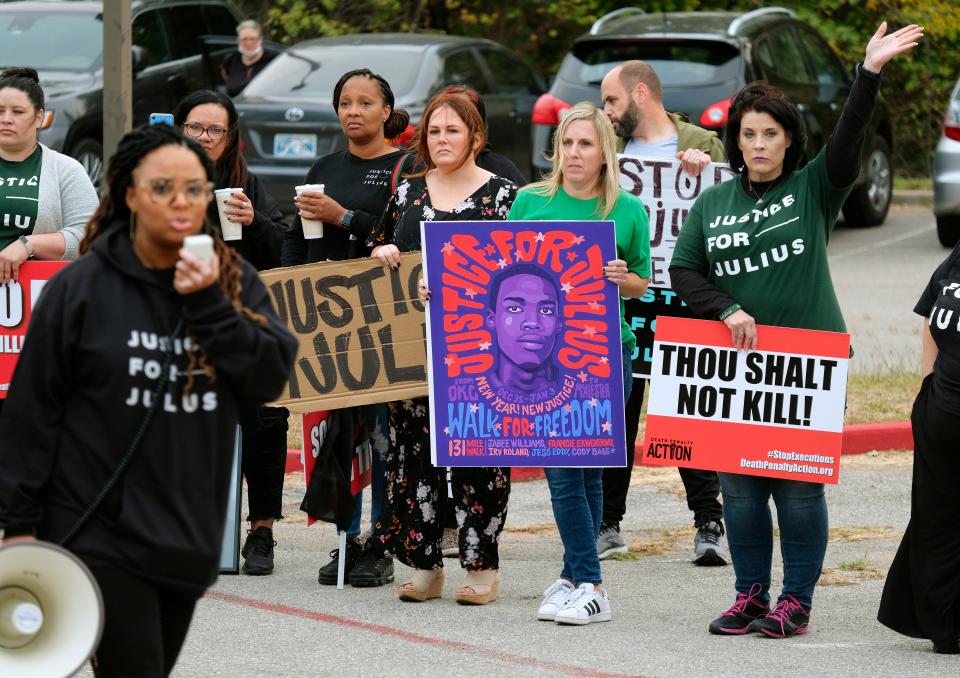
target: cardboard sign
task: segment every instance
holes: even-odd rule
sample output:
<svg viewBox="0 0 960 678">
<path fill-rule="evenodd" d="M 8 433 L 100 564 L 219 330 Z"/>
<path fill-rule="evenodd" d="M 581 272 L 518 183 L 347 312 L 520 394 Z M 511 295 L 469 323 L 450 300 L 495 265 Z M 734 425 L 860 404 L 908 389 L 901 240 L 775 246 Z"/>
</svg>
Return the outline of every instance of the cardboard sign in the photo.
<svg viewBox="0 0 960 678">
<path fill-rule="evenodd" d="M 327 421 L 330 411 L 307 412 L 302 415 L 302 435 L 301 460 L 304 470 L 305 484 L 307 488 L 327 432 Z M 352 495 L 360 494 L 364 488 L 372 483 L 372 449 L 365 431 L 362 427 L 358 427 L 355 436 L 354 452 L 351 464 L 350 489 Z M 307 513 L 307 526 L 319 521 Z"/>
<path fill-rule="evenodd" d="M 758 326 L 758 351 L 739 351 L 733 348 L 729 329 L 721 322 L 659 317 L 657 325 L 643 455 L 644 464 L 678 466 L 830 484 L 838 483 L 850 340 L 848 334 L 765 326 Z"/>
<path fill-rule="evenodd" d="M 693 177 L 684 171 L 679 160 L 641 158 L 621 155 L 618 159 L 620 168 L 620 186 L 641 199 L 648 213 L 651 239 L 651 270 L 650 287 L 671 288 L 668 269 L 679 232 L 693 203 L 703 190 L 736 176 L 727 164 L 711 163 L 706 165 L 699 176 Z"/>
<path fill-rule="evenodd" d="M 402 254 L 400 268 L 395 271 L 384 267 L 374 258 L 312 264 L 263 272 L 260 277 L 269 291 L 276 311 L 299 341 L 298 355 L 287 387 L 275 404 L 300 412 L 393 401 L 426 394 L 425 322 L 423 305 L 417 299 L 417 283 L 421 273 L 420 252 Z"/>
<path fill-rule="evenodd" d="M 471 222 L 424 222 L 421 227 L 426 279 L 432 295 L 428 308 L 428 335 L 432 460 L 439 466 L 520 466 L 593 467 L 625 466 L 626 459 L 618 287 L 603 277 L 603 264 L 616 257 L 614 222 Z"/>
<path fill-rule="evenodd" d="M 23 346 L 32 309 L 35 305 L 44 286 L 54 275 L 70 263 L 63 261 L 28 261 L 22 263 L 18 271 L 18 280 L 5 285 L 0 285 L 0 398 L 6 398 L 14 370 Z"/>
</svg>

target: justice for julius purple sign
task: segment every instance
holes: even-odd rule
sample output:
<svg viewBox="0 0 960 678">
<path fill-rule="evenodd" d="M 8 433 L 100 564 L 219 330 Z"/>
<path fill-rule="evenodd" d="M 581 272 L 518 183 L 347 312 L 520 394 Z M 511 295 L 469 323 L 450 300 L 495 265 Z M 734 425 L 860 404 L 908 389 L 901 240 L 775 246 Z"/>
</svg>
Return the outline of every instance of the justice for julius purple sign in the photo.
<svg viewBox="0 0 960 678">
<path fill-rule="evenodd" d="M 626 464 L 618 287 L 603 277 L 604 263 L 617 257 L 613 222 L 470 222 L 423 222 L 422 231 L 424 275 L 432 295 L 427 310 L 432 459 L 439 466 L 509 466 L 612 467 Z"/>
</svg>

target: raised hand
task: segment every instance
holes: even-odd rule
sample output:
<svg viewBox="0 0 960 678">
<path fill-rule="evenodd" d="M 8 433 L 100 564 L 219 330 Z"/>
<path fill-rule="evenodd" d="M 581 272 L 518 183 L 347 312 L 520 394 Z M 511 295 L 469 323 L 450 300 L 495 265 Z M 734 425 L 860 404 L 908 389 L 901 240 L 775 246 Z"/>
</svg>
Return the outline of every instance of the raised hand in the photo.
<svg viewBox="0 0 960 678">
<path fill-rule="evenodd" d="M 867 45 L 863 66 L 870 72 L 879 73 L 884 65 L 894 57 L 910 50 L 917 46 L 919 40 L 923 35 L 924 28 L 913 23 L 886 36 L 887 22 L 883 21 Z"/>
</svg>

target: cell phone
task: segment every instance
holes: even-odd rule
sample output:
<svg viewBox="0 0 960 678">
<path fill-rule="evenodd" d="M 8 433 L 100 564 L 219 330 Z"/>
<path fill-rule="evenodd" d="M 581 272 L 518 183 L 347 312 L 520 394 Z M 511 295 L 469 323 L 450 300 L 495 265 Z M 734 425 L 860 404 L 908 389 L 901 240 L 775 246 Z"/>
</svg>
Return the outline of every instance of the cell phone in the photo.
<svg viewBox="0 0 960 678">
<path fill-rule="evenodd" d="M 165 124 L 170 126 L 174 126 L 174 118 L 172 114 L 168 113 L 151 113 L 149 117 L 149 125 Z"/>
<path fill-rule="evenodd" d="M 202 261 L 208 261 L 212 258 L 214 251 L 214 245 L 212 237 L 206 234 L 199 234 L 197 235 L 188 236 L 184 239 L 183 248 Z"/>
</svg>

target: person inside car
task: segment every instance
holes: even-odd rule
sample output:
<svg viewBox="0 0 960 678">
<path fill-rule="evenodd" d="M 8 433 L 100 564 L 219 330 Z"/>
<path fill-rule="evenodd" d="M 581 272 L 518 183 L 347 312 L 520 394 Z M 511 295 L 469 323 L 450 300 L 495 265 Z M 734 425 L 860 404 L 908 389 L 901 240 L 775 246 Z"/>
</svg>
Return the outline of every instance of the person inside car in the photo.
<svg viewBox="0 0 960 678">
<path fill-rule="evenodd" d="M 247 20 L 240 23 L 237 27 L 237 34 L 238 50 L 227 55 L 221 67 L 221 75 L 226 85 L 227 93 L 232 97 L 239 95 L 249 82 L 280 53 L 263 45 L 263 34 L 261 25 L 256 20 Z"/>
</svg>

